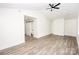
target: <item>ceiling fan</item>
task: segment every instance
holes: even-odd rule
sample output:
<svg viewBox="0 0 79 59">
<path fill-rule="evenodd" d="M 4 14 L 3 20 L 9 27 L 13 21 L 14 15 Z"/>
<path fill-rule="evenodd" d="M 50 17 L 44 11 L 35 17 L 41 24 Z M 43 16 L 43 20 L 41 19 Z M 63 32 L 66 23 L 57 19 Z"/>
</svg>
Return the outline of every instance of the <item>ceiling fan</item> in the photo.
<svg viewBox="0 0 79 59">
<path fill-rule="evenodd" d="M 50 8 L 46 8 L 49 9 L 51 9 L 52 12 L 52 9 L 59 9 L 58 5 L 59 6 L 61 3 L 57 3 L 56 5 L 54 4 L 49 4 Z"/>
</svg>

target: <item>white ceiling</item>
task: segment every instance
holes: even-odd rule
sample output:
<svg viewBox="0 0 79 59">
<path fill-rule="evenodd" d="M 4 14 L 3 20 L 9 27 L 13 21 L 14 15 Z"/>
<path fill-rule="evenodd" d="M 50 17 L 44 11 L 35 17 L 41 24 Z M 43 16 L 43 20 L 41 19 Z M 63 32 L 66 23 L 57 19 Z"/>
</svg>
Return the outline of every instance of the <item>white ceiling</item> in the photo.
<svg viewBox="0 0 79 59">
<path fill-rule="evenodd" d="M 0 7 L 3 8 L 19 8 L 29 10 L 36 10 L 34 11 L 39 10 L 37 11 L 42 10 L 43 10 L 47 8 L 48 6 L 48 4 L 44 3 L 25 3 L 27 4 L 19 3 L 0 3 Z"/>
<path fill-rule="evenodd" d="M 59 5 L 60 9 L 55 10 L 57 9 L 53 9 L 52 13 L 51 11 L 46 9 L 47 8 L 49 8 L 49 4 L 48 6 L 49 3 L 34 3 L 20 4 L 14 4 L 8 3 L 10 4 L 6 3 L 0 3 L 0 8 L 18 8 L 16 9 L 20 8 L 18 9 L 23 9 L 35 11 L 39 11 L 40 12 L 46 16 L 50 18 L 52 18 L 53 16 L 53 18 L 66 17 L 75 17 L 79 11 L 79 4 L 77 3 L 61 3 L 61 5 Z"/>
</svg>

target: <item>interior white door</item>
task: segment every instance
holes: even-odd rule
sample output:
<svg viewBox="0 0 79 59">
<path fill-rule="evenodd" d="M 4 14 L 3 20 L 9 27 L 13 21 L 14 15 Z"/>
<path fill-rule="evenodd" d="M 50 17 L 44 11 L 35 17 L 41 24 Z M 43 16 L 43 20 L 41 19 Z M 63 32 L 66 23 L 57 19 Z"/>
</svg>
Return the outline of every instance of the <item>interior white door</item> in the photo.
<svg viewBox="0 0 79 59">
<path fill-rule="evenodd" d="M 30 23 L 26 23 L 25 26 L 25 34 L 29 36 L 31 36 L 32 30 L 31 21 Z"/>
</svg>

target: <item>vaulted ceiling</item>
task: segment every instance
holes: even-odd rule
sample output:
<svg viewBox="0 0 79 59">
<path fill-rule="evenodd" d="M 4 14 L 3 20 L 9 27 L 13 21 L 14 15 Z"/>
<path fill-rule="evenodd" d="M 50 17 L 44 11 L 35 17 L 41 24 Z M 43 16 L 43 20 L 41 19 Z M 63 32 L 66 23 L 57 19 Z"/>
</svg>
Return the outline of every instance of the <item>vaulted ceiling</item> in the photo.
<svg viewBox="0 0 79 59">
<path fill-rule="evenodd" d="M 23 9 L 33 11 L 37 11 L 45 15 L 45 16 L 50 18 L 50 19 L 54 18 L 65 17 L 76 17 L 77 13 L 78 15 L 79 9 L 79 4 L 77 3 L 61 3 L 61 5 L 59 5 L 60 9 L 53 9 L 52 13 L 49 9 L 48 11 L 47 8 L 51 7 L 48 5 L 50 3 L 33 3 L 21 4 L 17 4 L 13 3 L 15 4 L 9 3 L 10 4 L 6 3 L 0 3 L 0 8 L 12 8 Z"/>
</svg>

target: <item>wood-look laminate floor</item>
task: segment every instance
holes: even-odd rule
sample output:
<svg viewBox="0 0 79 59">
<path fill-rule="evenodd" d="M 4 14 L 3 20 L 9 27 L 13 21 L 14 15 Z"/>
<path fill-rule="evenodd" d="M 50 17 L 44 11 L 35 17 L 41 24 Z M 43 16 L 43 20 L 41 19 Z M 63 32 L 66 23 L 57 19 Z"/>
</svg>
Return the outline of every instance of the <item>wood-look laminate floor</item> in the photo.
<svg viewBox="0 0 79 59">
<path fill-rule="evenodd" d="M 0 55 L 74 55 L 78 54 L 78 47 L 77 43 L 76 38 L 72 37 L 66 37 L 68 36 L 63 37 L 54 35 L 49 35 L 49 36 L 37 39 L 33 38 L 29 38 L 29 37 L 26 38 L 26 42 L 17 46 L 5 49 L 0 51 Z"/>
</svg>

